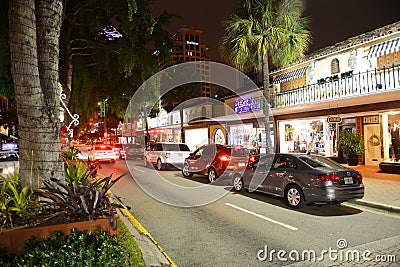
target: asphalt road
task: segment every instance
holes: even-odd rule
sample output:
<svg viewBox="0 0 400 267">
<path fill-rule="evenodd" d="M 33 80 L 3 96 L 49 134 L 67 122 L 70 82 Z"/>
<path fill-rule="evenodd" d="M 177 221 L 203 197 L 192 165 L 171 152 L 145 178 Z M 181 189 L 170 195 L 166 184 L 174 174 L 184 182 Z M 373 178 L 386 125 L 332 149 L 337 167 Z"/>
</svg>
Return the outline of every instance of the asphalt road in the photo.
<svg viewBox="0 0 400 267">
<path fill-rule="evenodd" d="M 171 258 L 180 266 L 277 266 L 290 265 L 303 257 L 307 260 L 314 251 L 318 262 L 332 256 L 334 262 L 340 262 L 342 248 L 362 247 L 374 251 L 376 247 L 386 243 L 390 240 L 400 240 L 399 214 L 344 204 L 336 205 L 308 206 L 301 210 L 293 210 L 287 207 L 281 198 L 255 193 L 235 193 L 229 189 L 229 181 L 223 181 L 217 186 L 209 186 L 205 177 L 195 175 L 191 178 L 184 178 L 178 170 L 170 170 L 158 172 L 150 168 L 144 168 L 142 161 L 120 161 L 114 164 L 103 164 L 100 173 L 118 175 L 126 173 L 125 177 L 115 184 L 111 191 L 116 195 L 120 196 L 125 204 L 131 207 L 131 212 L 152 235 Z M 365 251 L 359 251 L 360 255 Z"/>
</svg>

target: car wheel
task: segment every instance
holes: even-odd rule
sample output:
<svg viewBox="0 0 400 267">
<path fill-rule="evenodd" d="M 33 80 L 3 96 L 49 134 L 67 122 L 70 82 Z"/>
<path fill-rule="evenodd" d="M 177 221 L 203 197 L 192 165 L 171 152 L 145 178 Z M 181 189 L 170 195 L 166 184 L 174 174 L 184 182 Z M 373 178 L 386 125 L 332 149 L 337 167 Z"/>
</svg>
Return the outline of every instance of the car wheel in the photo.
<svg viewBox="0 0 400 267">
<path fill-rule="evenodd" d="M 210 183 L 213 183 L 217 178 L 217 174 L 215 169 L 214 168 L 210 168 L 208 171 L 208 179 Z"/>
<path fill-rule="evenodd" d="M 159 172 L 160 171 L 163 169 L 163 165 L 161 161 L 161 159 L 158 159 L 157 161 L 156 168 Z"/>
<path fill-rule="evenodd" d="M 182 169 L 182 175 L 187 178 L 192 177 L 193 175 L 193 173 L 189 171 L 189 166 L 186 164 L 185 164 Z"/>
<path fill-rule="evenodd" d="M 235 191 L 239 192 L 243 191 L 244 186 L 242 177 L 238 175 L 235 175 L 233 178 L 233 187 Z"/>
<path fill-rule="evenodd" d="M 286 190 L 285 193 L 285 198 L 288 205 L 293 208 L 299 208 L 305 206 L 305 202 L 303 193 L 299 186 L 295 185 L 289 185 Z"/>
</svg>

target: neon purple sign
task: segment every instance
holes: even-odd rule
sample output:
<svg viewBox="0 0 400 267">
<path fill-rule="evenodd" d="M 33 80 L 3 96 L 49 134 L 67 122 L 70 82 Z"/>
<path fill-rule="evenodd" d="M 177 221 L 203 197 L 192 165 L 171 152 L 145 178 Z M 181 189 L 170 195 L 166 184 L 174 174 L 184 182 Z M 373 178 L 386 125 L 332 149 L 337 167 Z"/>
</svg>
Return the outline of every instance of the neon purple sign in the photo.
<svg viewBox="0 0 400 267">
<path fill-rule="evenodd" d="M 255 110 L 260 110 L 260 104 L 258 100 L 254 98 L 250 98 L 248 99 L 241 99 L 234 102 L 234 112 L 237 113 L 242 113 L 249 112 Z"/>
</svg>

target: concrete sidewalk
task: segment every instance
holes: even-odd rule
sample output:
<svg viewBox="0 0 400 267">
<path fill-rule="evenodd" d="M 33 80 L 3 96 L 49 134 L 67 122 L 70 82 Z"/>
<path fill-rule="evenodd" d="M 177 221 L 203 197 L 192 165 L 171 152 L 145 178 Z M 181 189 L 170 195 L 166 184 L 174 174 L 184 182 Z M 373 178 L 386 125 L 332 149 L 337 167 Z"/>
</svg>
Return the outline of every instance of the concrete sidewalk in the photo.
<svg viewBox="0 0 400 267">
<path fill-rule="evenodd" d="M 360 171 L 363 177 L 363 181 L 365 188 L 365 195 L 363 199 L 352 201 L 353 203 L 372 207 L 400 213 L 400 174 L 395 174 L 385 173 L 381 172 L 379 166 L 370 166 L 360 165 L 358 166 L 350 166 L 350 168 Z"/>
</svg>

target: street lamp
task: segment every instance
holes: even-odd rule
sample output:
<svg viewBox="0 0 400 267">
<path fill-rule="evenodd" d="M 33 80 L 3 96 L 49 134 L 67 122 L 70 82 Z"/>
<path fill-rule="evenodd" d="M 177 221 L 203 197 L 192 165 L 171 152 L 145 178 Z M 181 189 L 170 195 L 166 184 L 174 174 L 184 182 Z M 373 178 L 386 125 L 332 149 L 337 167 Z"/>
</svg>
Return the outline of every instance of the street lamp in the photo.
<svg viewBox="0 0 400 267">
<path fill-rule="evenodd" d="M 142 109 L 142 113 L 144 117 L 145 125 L 145 131 L 146 133 L 145 138 L 145 147 L 148 148 L 150 139 L 148 124 L 147 117 L 147 108 L 146 104 L 143 104 Z"/>
</svg>

